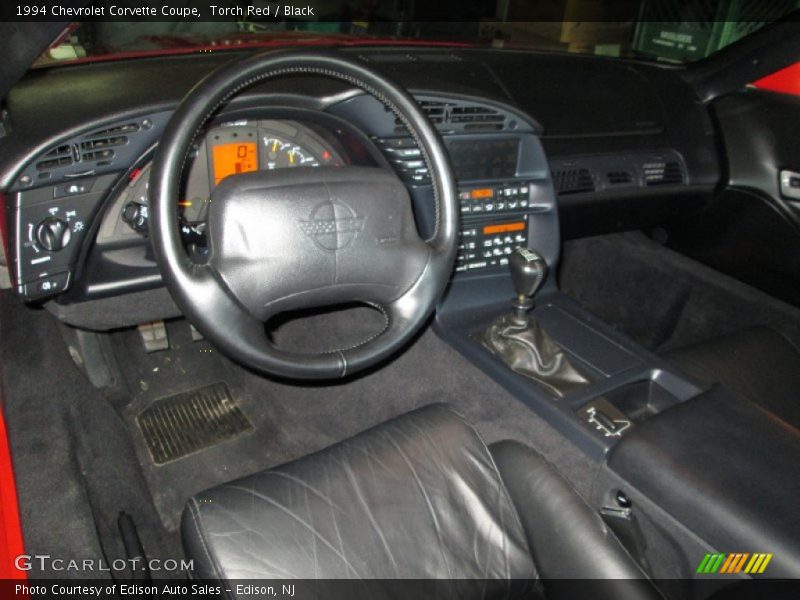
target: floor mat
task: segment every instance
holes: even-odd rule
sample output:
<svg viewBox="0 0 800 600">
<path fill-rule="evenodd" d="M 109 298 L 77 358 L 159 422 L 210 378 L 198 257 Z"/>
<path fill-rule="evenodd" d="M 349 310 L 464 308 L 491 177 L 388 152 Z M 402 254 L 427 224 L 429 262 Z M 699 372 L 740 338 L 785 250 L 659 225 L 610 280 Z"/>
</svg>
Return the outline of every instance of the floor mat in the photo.
<svg viewBox="0 0 800 600">
<path fill-rule="evenodd" d="M 235 402 L 225 383 L 216 383 L 202 388 L 181 393 L 156 401 L 145 409 L 135 418 L 152 458 L 158 466 L 190 455 L 254 429 L 253 425 Z"/>
</svg>

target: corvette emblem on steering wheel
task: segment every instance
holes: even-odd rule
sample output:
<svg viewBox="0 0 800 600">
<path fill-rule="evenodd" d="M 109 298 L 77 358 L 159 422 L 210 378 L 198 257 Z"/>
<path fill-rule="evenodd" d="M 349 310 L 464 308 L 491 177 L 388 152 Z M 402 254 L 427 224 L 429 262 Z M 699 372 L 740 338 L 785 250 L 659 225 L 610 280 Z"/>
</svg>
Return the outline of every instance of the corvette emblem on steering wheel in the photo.
<svg viewBox="0 0 800 600">
<path fill-rule="evenodd" d="M 347 248 L 352 242 L 357 232 L 361 231 L 364 226 L 364 218 L 359 216 L 348 206 L 340 202 L 326 201 L 316 206 L 312 211 L 308 220 L 300 220 L 301 230 L 312 239 L 318 247 L 326 251 L 333 252 Z"/>
</svg>

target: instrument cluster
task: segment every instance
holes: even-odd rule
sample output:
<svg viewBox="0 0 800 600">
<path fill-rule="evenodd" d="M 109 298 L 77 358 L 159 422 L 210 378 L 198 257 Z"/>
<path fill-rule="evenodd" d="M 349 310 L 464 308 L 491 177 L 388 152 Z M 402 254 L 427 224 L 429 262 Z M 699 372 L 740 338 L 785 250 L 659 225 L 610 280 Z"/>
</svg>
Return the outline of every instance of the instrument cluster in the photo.
<svg viewBox="0 0 800 600">
<path fill-rule="evenodd" d="M 294 121 L 274 120 L 240 120 L 219 125 L 209 129 L 201 141 L 192 150 L 192 162 L 185 181 L 184 191 L 179 201 L 184 234 L 190 238 L 201 236 L 212 190 L 225 178 L 239 173 L 290 168 L 310 168 L 322 166 L 342 166 L 344 162 L 340 153 L 318 133 L 305 125 Z M 150 177 L 150 163 L 132 173 L 128 185 L 123 192 L 121 218 L 135 230 L 143 233 L 147 230 L 148 210 L 148 185 Z"/>
</svg>

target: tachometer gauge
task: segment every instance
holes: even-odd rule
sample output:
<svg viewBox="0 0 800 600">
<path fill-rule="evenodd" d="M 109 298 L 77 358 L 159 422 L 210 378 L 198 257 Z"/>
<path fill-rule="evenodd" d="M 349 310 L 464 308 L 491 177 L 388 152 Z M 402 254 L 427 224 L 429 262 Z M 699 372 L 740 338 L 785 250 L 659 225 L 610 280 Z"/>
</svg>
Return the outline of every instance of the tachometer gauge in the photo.
<svg viewBox="0 0 800 600">
<path fill-rule="evenodd" d="M 266 152 L 266 167 L 271 170 L 276 169 L 298 167 L 315 167 L 320 165 L 319 159 L 308 150 L 294 143 L 287 141 L 275 136 L 265 136 L 263 140 Z"/>
</svg>

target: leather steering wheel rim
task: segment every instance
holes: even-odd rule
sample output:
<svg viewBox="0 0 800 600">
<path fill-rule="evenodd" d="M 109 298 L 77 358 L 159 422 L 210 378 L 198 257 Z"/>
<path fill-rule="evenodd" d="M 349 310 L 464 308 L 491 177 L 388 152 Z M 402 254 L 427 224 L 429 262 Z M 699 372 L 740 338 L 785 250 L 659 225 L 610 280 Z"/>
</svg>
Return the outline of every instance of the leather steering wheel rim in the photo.
<svg viewBox="0 0 800 600">
<path fill-rule="evenodd" d="M 414 99 L 395 83 L 355 59 L 334 51 L 271 51 L 230 63 L 209 75 L 187 94 L 166 126 L 154 157 L 149 188 L 150 226 L 156 260 L 168 290 L 183 313 L 214 346 L 234 360 L 261 373 L 295 379 L 323 379 L 340 378 L 367 368 L 399 351 L 427 321 L 446 288 L 452 273 L 458 239 L 456 186 L 444 143 Z M 223 213 L 243 209 L 236 204 L 265 211 L 257 205 L 239 199 L 270 191 L 271 184 L 260 174 L 235 175 L 222 181 L 212 193 L 211 208 L 221 215 L 214 221 L 209 220 L 209 254 L 219 259 L 200 266 L 186 255 L 179 232 L 178 197 L 191 146 L 211 116 L 243 89 L 268 79 L 297 74 L 325 76 L 343 81 L 377 98 L 403 122 L 418 145 L 431 176 L 436 212 L 435 233 L 423 241 L 407 227 L 389 242 L 370 238 L 373 228 L 389 226 L 377 211 L 362 203 L 363 218 L 348 208 L 360 227 L 352 236 L 363 246 L 376 245 L 384 257 L 382 265 L 411 264 L 420 272 L 406 277 L 396 297 L 383 292 L 392 286 L 362 283 L 354 273 L 347 286 L 337 281 L 309 292 L 286 294 L 284 300 L 302 298 L 305 307 L 331 305 L 332 301 L 315 302 L 312 298 L 341 299 L 347 293 L 355 295 L 347 299 L 380 308 L 387 320 L 383 332 L 352 347 L 314 354 L 285 351 L 272 344 L 264 330 L 262 303 L 242 299 L 247 293 L 233 294 L 223 258 L 233 242 L 226 226 L 241 216 Z M 401 221 L 411 214 L 408 195 L 387 179 L 385 170 L 356 169 L 345 167 L 338 173 L 320 173 L 319 189 L 359 195 L 358 177 L 363 175 L 364 185 L 382 185 L 381 190 L 391 190 L 402 209 L 383 208 L 393 213 L 387 220 Z M 367 254 L 337 248 L 333 259 L 326 255 L 318 259 L 341 264 Z M 313 242 L 297 230 L 292 239 L 295 250 L 316 261 L 315 250 L 298 244 Z M 300 189 L 297 177 L 284 176 L 286 189 Z M 340 210 L 344 202 L 330 198 L 325 205 Z M 214 224 L 224 231 L 215 238 Z M 297 228 L 298 217 L 286 225 Z M 284 203 L 279 205 L 289 211 L 296 209 Z M 403 253 L 415 256 L 406 261 Z M 401 186 L 394 172 L 391 177 Z M 277 262 L 271 254 L 269 264 Z M 334 230 L 339 225 L 333 216 Z"/>
</svg>

